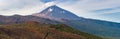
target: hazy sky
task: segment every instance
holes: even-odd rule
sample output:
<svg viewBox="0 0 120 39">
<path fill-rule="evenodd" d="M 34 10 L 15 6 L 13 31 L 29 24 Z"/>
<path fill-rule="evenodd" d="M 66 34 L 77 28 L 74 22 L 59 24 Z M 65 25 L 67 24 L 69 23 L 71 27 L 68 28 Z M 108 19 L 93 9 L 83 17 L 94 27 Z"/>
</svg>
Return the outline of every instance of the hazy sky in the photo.
<svg viewBox="0 0 120 39">
<path fill-rule="evenodd" d="M 62 8 L 72 12 L 77 15 L 81 17 L 90 18 L 104 20 L 116 22 L 120 22 L 120 0 L 0 0 L 0 15 L 13 15 L 14 14 L 27 15 L 39 12 L 46 8 L 47 7 L 52 5 L 56 5 Z"/>
</svg>

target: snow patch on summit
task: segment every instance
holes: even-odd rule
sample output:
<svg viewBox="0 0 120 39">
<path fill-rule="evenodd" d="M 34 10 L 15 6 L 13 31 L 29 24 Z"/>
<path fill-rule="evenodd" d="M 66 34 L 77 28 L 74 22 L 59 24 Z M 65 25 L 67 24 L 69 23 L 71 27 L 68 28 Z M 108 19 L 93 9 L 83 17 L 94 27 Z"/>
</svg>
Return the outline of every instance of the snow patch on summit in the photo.
<svg viewBox="0 0 120 39">
<path fill-rule="evenodd" d="M 52 11 L 54 10 L 51 8 L 49 8 L 50 13 Z"/>
<path fill-rule="evenodd" d="M 76 15 L 71 12 L 70 12 L 59 7 L 55 5 L 53 6 L 51 6 L 42 11 L 43 12 L 35 13 L 37 14 L 32 16 L 36 16 L 45 18 L 57 20 L 64 20 L 62 19 L 71 20 L 80 20 L 82 18 L 80 18 Z"/>
</svg>

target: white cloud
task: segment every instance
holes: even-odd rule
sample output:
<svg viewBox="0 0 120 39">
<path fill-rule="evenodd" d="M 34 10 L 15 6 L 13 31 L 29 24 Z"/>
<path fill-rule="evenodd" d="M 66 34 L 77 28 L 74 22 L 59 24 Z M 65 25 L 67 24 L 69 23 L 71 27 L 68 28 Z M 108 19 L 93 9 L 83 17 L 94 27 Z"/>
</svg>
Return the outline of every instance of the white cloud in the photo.
<svg viewBox="0 0 120 39">
<path fill-rule="evenodd" d="M 48 6 L 46 7 L 52 6 L 58 4 L 56 3 L 58 2 L 55 1 L 46 3 L 45 4 L 44 6 Z"/>
<path fill-rule="evenodd" d="M 38 0 L 1 0 L 0 3 L 0 15 L 11 15 L 15 14 L 26 15 L 34 13 L 39 12 L 39 10 L 40 10 L 42 5 L 45 5 L 43 3 Z"/>
<path fill-rule="evenodd" d="M 120 12 L 120 8 L 118 8 L 110 11 L 104 11 L 104 12 L 92 12 L 96 10 L 106 9 L 106 8 L 116 8 L 116 7 L 120 7 L 120 0 L 80 0 L 76 2 L 69 1 L 69 2 L 60 3 L 57 5 L 65 9 L 74 12 L 75 14 L 79 16 L 85 17 L 85 18 L 92 18 L 92 19 L 101 19 L 101 20 L 115 21 L 115 22 L 118 22 L 119 21 L 120 22 L 120 20 L 112 19 L 109 17 L 109 18 L 107 17 L 108 15 L 105 16 L 101 16 L 105 14 L 110 14 L 110 13 Z M 110 20 L 107 19 L 110 19 Z M 101 14 L 103 14 L 101 15 Z M 110 16 L 110 15 L 109 15 Z M 120 19 L 120 18 L 119 19 Z"/>
<path fill-rule="evenodd" d="M 23 15 L 29 15 L 35 13 L 37 13 L 50 6 L 57 4 L 57 2 L 56 1 L 45 3 L 40 2 L 40 0 L 1 0 L 0 3 L 0 15 L 12 15 L 16 14 Z"/>
</svg>

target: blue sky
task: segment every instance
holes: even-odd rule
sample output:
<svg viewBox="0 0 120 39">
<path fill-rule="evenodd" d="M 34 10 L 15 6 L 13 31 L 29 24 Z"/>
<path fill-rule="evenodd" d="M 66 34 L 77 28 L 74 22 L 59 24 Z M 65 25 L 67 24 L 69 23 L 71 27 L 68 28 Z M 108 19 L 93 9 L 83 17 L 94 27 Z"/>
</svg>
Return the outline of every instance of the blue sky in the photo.
<svg viewBox="0 0 120 39">
<path fill-rule="evenodd" d="M 120 24 L 120 19 L 119 21 L 120 17 L 120 0 L 0 0 L 0 15 L 12 15 L 17 14 L 24 15 L 28 15 L 39 12 L 48 7 L 52 5 L 56 5 L 62 8 L 72 12 L 77 15 L 81 17 L 89 18 L 103 20 L 111 21 L 115 22 L 119 22 Z"/>
</svg>

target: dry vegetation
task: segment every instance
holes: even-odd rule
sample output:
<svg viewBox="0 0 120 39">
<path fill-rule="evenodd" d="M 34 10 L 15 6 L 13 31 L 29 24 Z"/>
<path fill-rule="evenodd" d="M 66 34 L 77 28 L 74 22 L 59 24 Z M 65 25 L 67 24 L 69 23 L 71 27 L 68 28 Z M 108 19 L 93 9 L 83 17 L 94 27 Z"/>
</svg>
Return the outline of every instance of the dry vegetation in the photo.
<svg viewBox="0 0 120 39">
<path fill-rule="evenodd" d="M 100 37 L 96 36 L 82 32 L 81 32 L 77 30 L 72 29 L 72 28 L 62 24 L 63 25 L 59 24 L 55 25 L 49 24 L 42 24 L 35 22 L 34 22 L 30 21 L 32 22 L 28 22 L 21 24 L 8 25 L 0 26 L 0 39 L 103 39 Z"/>
</svg>

